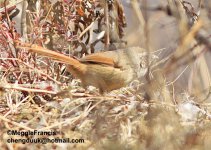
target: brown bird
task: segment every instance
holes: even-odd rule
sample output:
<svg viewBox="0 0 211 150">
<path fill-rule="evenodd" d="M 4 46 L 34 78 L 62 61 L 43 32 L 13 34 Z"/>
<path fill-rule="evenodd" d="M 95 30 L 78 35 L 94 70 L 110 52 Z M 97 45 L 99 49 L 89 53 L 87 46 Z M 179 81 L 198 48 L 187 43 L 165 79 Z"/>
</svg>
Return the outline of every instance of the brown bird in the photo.
<svg viewBox="0 0 211 150">
<path fill-rule="evenodd" d="M 83 87 L 91 85 L 100 89 L 100 93 L 108 92 L 125 86 L 135 79 L 139 79 L 145 75 L 147 71 L 147 52 L 143 49 L 139 47 L 133 47 L 112 51 L 100 52 L 88 55 L 82 58 L 78 59 L 72 58 L 60 53 L 35 45 L 23 44 L 18 48 L 24 48 L 31 52 L 34 52 L 40 55 L 46 56 L 52 58 L 61 62 L 67 64 L 67 70 L 75 77 L 80 79 L 82 83 Z M 152 54 L 153 58 L 156 56 Z"/>
</svg>

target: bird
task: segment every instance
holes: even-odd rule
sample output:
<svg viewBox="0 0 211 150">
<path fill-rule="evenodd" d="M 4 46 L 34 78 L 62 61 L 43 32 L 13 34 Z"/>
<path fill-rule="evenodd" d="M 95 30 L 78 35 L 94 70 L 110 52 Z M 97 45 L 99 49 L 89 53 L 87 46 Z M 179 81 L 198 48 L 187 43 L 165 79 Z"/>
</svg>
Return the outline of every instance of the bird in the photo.
<svg viewBox="0 0 211 150">
<path fill-rule="evenodd" d="M 71 73 L 74 77 L 80 79 L 84 88 L 88 86 L 93 86 L 99 89 L 99 91 L 101 94 L 127 86 L 131 82 L 136 79 L 140 79 L 146 74 L 148 69 L 147 64 L 148 54 L 144 48 L 138 47 L 132 47 L 120 49 L 113 51 L 102 51 L 87 55 L 81 58 L 70 57 L 64 54 L 39 46 L 35 44 L 23 44 L 16 47 L 20 48 L 24 48 L 30 52 L 36 53 L 43 56 L 48 57 L 66 64 L 67 71 Z M 157 56 L 153 55 L 150 59 L 151 60 Z"/>
</svg>

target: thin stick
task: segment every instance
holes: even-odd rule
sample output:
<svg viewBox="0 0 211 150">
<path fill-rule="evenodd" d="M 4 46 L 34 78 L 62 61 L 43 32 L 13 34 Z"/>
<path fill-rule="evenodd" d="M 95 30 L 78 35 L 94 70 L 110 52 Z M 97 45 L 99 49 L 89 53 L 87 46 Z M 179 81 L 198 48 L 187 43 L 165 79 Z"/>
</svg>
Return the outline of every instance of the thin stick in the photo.
<svg viewBox="0 0 211 150">
<path fill-rule="evenodd" d="M 0 120 L 2 120 L 6 122 L 10 123 L 14 125 L 27 130 L 33 131 L 35 130 L 31 128 L 23 125 L 23 124 L 18 123 L 8 119 L 0 115 Z"/>
<path fill-rule="evenodd" d="M 0 87 L 0 88 L 7 89 L 12 89 L 22 91 L 32 92 L 43 93 L 53 94 L 57 94 L 57 92 L 54 92 L 46 90 L 37 89 L 27 88 L 19 86 L 18 86 L 15 84 L 2 84 L 1 82 Z"/>
<path fill-rule="evenodd" d="M 26 97 L 13 107 L 13 110 L 8 111 L 4 116 L 4 117 L 8 116 L 11 112 L 18 108 L 21 104 L 29 98 L 29 96 Z M 15 107 L 15 108 L 14 109 L 14 107 Z"/>
<path fill-rule="evenodd" d="M 105 48 L 107 51 L 110 43 L 110 36 L 109 38 L 110 33 L 109 35 L 110 29 L 109 15 L 108 10 L 109 12 L 108 7 L 108 3 L 109 2 L 105 1 L 105 6 L 104 11 L 105 17 L 106 27 L 105 42 Z"/>
<path fill-rule="evenodd" d="M 93 22 L 84 30 L 83 31 L 79 36 L 78 39 L 80 39 L 87 31 L 91 29 L 94 24 L 94 22 Z"/>
<path fill-rule="evenodd" d="M 168 86 L 176 82 L 186 70 L 189 66 L 188 64 L 183 71 L 172 81 L 169 83 L 167 83 L 167 87 Z"/>
</svg>

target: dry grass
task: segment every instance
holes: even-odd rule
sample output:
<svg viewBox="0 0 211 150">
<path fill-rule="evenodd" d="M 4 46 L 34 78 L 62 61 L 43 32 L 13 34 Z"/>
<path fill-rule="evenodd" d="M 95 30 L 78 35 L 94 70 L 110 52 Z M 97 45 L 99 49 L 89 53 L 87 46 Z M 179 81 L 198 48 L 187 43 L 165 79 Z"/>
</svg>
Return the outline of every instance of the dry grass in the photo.
<svg viewBox="0 0 211 150">
<path fill-rule="evenodd" d="M 211 115 L 210 84 L 210 65 L 209 61 L 211 45 L 210 34 L 210 13 L 211 5 L 209 1 L 196 0 L 192 2 L 176 0 L 168 0 L 155 6 L 146 0 L 139 1 L 135 0 L 127 3 L 119 0 L 111 1 L 111 4 L 105 4 L 100 1 L 57 1 L 53 2 L 32 0 L 27 7 L 25 5 L 22 9 L 26 8 L 20 22 L 16 22 L 13 14 L 15 2 L 0 2 L 0 56 L 0 149 L 14 150 L 19 149 L 112 149 L 150 149 L 162 150 L 169 149 L 194 149 L 208 150 L 211 146 L 211 128 L 210 123 Z M 126 87 L 101 95 L 96 88 L 90 87 L 86 90 L 81 87 L 81 83 L 66 72 L 65 65 L 50 59 L 45 58 L 16 47 L 16 41 L 35 43 L 50 49 L 78 57 L 104 49 L 114 49 L 126 46 L 126 39 L 129 46 L 143 44 L 142 46 L 148 49 L 148 52 L 154 51 L 160 57 L 150 68 L 150 72 L 143 81 L 134 81 Z M 36 144 L 8 143 L 6 139 L 15 138 L 29 139 L 36 138 L 57 138 L 84 139 L 85 143 L 60 143 Z M 55 131 L 58 135 L 43 136 L 39 135 L 20 136 L 7 134 L 8 130 L 27 131 Z M 170 32 L 167 27 L 161 28 L 158 19 L 168 20 L 173 19 L 174 32 Z M 154 26 L 168 35 L 174 44 L 173 48 L 164 36 L 158 35 L 153 36 Z M 161 50 L 152 39 L 159 37 L 166 46 Z M 127 21 L 129 15 L 137 16 L 136 25 Z M 133 14 L 128 14 L 129 10 L 122 8 L 129 5 Z M 134 27 L 137 33 L 127 30 Z M 17 30 L 17 24 L 21 24 L 21 30 Z M 134 44 L 137 38 L 141 38 L 139 42 Z M 114 24 L 106 28 L 106 24 Z"/>
</svg>

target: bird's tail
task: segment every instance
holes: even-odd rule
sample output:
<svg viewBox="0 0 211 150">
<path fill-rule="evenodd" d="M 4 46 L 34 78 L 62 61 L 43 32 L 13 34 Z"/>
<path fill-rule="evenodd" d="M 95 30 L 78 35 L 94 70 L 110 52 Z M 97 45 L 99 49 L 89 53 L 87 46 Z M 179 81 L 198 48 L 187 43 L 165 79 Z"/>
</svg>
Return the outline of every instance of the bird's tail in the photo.
<svg viewBox="0 0 211 150">
<path fill-rule="evenodd" d="M 18 43 L 16 47 L 18 48 L 22 48 L 28 50 L 29 52 L 33 52 L 38 54 L 44 56 L 51 58 L 66 64 L 68 65 L 68 69 L 73 75 L 77 77 L 78 76 L 86 71 L 86 65 L 82 63 L 78 60 L 67 56 L 58 52 L 53 51 L 37 45 L 35 44 L 22 43 Z"/>
<path fill-rule="evenodd" d="M 78 60 L 67 56 L 61 53 L 53 51 L 37 45 L 35 44 L 22 43 L 15 46 L 18 48 L 22 48 L 28 50 L 29 52 L 33 52 L 43 56 L 45 56 L 56 60 L 69 65 L 81 65 L 82 63 Z"/>
</svg>

